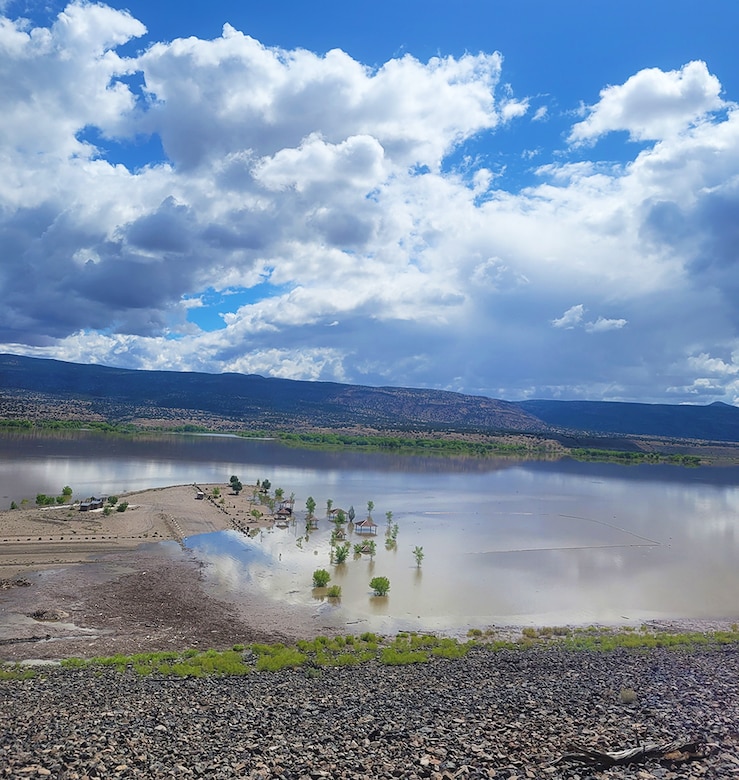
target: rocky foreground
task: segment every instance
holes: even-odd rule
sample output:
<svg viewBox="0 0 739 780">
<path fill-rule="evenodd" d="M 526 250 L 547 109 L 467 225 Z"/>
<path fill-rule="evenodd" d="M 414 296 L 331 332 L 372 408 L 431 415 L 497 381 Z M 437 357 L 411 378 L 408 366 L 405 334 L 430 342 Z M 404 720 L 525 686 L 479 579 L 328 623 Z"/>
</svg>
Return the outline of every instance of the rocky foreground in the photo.
<svg viewBox="0 0 739 780">
<path fill-rule="evenodd" d="M 462 660 L 438 660 L 413 666 L 387 667 L 374 663 L 333 669 L 305 668 L 235 677 L 176 679 L 85 669 L 54 669 L 29 680 L 0 681 L 0 777 L 109 778 L 113 777 L 302 778 L 579 778 L 597 777 L 718 778 L 739 777 L 739 648 L 732 645 L 712 650 L 591 653 L 552 649 L 492 652 L 475 648 Z M 677 751 L 665 760 L 650 759 L 612 768 L 586 766 L 569 754 L 572 742 L 598 751 L 615 751 L 648 742 L 665 743 L 674 739 L 699 741 L 698 755 Z"/>
</svg>

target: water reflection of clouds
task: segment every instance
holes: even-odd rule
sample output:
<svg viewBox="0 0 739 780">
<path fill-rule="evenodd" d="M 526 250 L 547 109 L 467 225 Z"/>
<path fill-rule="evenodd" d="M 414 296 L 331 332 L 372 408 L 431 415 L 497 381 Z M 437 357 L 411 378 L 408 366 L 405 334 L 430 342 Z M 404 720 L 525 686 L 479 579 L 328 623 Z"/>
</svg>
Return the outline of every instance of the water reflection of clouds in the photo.
<svg viewBox="0 0 739 780">
<path fill-rule="evenodd" d="M 0 454 L 0 495 L 23 488 L 21 497 L 56 491 L 69 483 L 78 495 L 192 482 L 226 481 L 233 472 L 245 481 L 268 477 L 274 486 L 295 493 L 300 508 L 311 494 L 321 509 L 330 496 L 335 506 L 354 507 L 361 518 L 368 499 L 373 499 L 379 530 L 376 561 L 352 559 L 341 568 L 329 564 L 330 522 L 321 517 L 319 531 L 304 539 L 302 510 L 295 526 L 267 531 L 249 539 L 228 531 L 214 544 L 196 536 L 187 541 L 213 565 L 207 569 L 232 591 L 256 587 L 273 597 L 317 608 L 310 587 L 312 570 L 326 567 L 343 592 L 341 606 L 325 613 L 373 627 L 406 626 L 428 628 L 521 620 L 546 623 L 630 619 L 668 615 L 738 616 L 735 595 L 739 590 L 739 470 L 640 469 L 601 464 L 550 463 L 510 464 L 419 462 L 413 458 L 324 458 L 322 453 L 285 453 L 284 448 L 230 440 L 178 443 L 172 451 L 157 439 L 151 458 L 141 457 L 146 450 L 117 441 L 115 457 L 108 457 L 100 439 L 87 452 L 82 438 L 75 455 L 50 451 L 39 457 L 37 439 L 26 453 Z M 383 611 L 372 601 L 368 583 L 373 573 L 391 578 L 391 590 Z M 385 512 L 389 510 L 400 527 L 397 551 L 384 550 Z M 412 549 L 422 545 L 426 554 L 420 571 L 414 564 Z M 659 543 L 658 547 L 642 546 L 647 538 Z"/>
</svg>

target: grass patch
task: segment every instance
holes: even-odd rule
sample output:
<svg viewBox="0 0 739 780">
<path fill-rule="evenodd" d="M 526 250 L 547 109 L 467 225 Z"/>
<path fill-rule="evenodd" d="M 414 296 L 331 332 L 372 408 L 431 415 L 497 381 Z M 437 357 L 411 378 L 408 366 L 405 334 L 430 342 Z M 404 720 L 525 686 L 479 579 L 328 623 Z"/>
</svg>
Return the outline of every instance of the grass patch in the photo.
<svg viewBox="0 0 739 780">
<path fill-rule="evenodd" d="M 287 668 L 294 668 L 302 666 L 308 658 L 305 654 L 294 648 L 287 647 L 283 645 L 277 645 L 268 651 L 259 655 L 256 665 L 257 671 L 266 671 L 275 672 Z"/>
<path fill-rule="evenodd" d="M 0 681 L 12 680 L 14 681 L 31 679 L 37 675 L 33 668 L 21 666 L 20 664 L 15 664 L 8 667 L 0 667 Z"/>
<path fill-rule="evenodd" d="M 306 675 L 315 676 L 323 668 L 355 665 L 374 661 L 384 665 L 403 665 L 428 662 L 433 659 L 460 659 L 473 648 L 490 652 L 508 650 L 523 651 L 555 645 L 571 652 L 608 652 L 621 648 L 637 652 L 657 648 L 668 648 L 679 652 L 739 643 L 739 627 L 735 625 L 729 630 L 702 633 L 696 632 L 675 633 L 653 632 L 644 627 L 637 629 L 615 629 L 593 626 L 577 629 L 557 627 L 524 628 L 518 641 L 496 639 L 494 630 L 469 629 L 467 641 L 416 632 L 401 632 L 393 637 L 385 637 L 369 632 L 356 636 L 317 637 L 299 641 L 293 646 L 264 644 L 236 645 L 225 651 L 188 649 L 180 652 L 169 651 L 93 658 L 88 660 L 72 657 L 60 662 L 67 669 L 92 668 L 97 675 L 112 670 L 146 676 L 152 674 L 177 677 L 232 676 L 258 671 L 276 672 L 281 670 L 303 668 Z M 21 680 L 33 677 L 38 671 L 17 665 L 0 665 L 0 680 Z"/>
<path fill-rule="evenodd" d="M 383 664 L 388 665 L 405 665 L 417 663 L 423 663 L 429 660 L 429 653 L 424 651 L 403 650 L 392 647 L 383 647 L 380 653 L 379 661 Z"/>
</svg>

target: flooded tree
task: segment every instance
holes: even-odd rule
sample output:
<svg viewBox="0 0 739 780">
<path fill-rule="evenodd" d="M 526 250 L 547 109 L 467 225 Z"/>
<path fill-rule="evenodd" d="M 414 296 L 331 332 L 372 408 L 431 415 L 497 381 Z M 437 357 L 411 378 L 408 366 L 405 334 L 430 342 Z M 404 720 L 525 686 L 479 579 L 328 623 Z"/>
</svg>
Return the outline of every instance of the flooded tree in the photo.
<svg viewBox="0 0 739 780">
<path fill-rule="evenodd" d="M 373 577 L 369 584 L 370 587 L 373 591 L 375 596 L 385 596 L 388 592 L 390 588 L 390 580 L 386 577 Z"/>
</svg>

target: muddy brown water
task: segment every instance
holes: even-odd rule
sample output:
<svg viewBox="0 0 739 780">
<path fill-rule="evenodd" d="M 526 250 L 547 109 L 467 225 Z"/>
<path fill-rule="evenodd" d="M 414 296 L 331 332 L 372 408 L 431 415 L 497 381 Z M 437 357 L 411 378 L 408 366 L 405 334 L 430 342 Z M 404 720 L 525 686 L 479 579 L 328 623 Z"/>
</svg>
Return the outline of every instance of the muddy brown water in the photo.
<svg viewBox="0 0 739 780">
<path fill-rule="evenodd" d="M 296 497 L 296 523 L 248 537 L 233 531 L 188 538 L 188 546 L 206 563 L 208 586 L 236 601 L 245 589 L 256 589 L 276 601 L 301 606 L 324 623 L 379 631 L 403 629 L 454 629 L 495 624 L 638 623 L 645 620 L 681 618 L 739 618 L 739 468 L 683 467 L 433 458 L 366 453 L 314 452 L 287 448 L 277 444 L 224 437 L 162 436 L 133 439 L 76 432 L 59 436 L 9 435 L 0 436 L 0 501 L 33 499 L 38 492 L 56 493 L 69 484 L 77 497 L 191 482 L 225 482 L 235 473 L 246 484 L 265 478 Z M 377 555 L 352 557 L 340 567 L 329 563 L 331 523 L 325 518 L 327 498 L 337 507 L 354 507 L 358 520 L 367 516 L 367 501 L 374 501 Z M 331 602 L 310 587 L 314 569 L 326 568 L 343 591 L 339 602 Z M 317 501 L 318 529 L 306 535 L 303 518 L 308 495 Z M 387 598 L 373 598 L 368 583 L 373 576 L 387 576 L 392 584 Z M 398 526 L 396 549 L 385 549 L 386 512 Z M 412 552 L 418 545 L 425 554 L 418 568 Z M 361 540 L 356 528 L 347 535 L 352 546 Z"/>
</svg>

